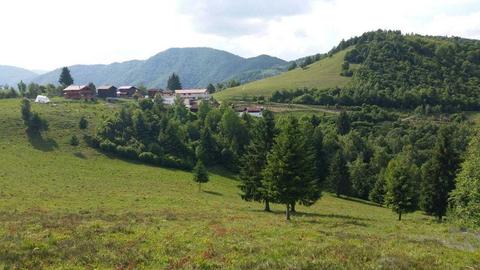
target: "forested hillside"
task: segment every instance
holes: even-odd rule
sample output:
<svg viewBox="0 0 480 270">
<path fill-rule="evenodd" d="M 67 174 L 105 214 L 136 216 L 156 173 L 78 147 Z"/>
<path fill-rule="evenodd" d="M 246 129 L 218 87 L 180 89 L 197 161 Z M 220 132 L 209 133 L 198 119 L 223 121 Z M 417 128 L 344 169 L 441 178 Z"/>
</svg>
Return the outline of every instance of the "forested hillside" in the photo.
<svg viewBox="0 0 480 270">
<path fill-rule="evenodd" d="M 351 83 L 344 87 L 327 89 L 303 89 L 295 94 L 289 93 L 280 93 L 274 100 L 286 102 L 298 98 L 294 101 L 301 103 L 353 105 L 372 104 L 386 107 L 409 108 L 413 109 L 419 106 L 437 106 L 442 110 L 470 110 L 479 109 L 480 97 L 480 41 L 467 39 L 411 35 L 403 35 L 398 31 L 378 31 L 367 33 L 340 43 L 337 47 L 330 52 L 331 56 L 349 47 L 355 47 L 345 55 L 345 62 L 342 68 L 346 71 L 350 71 L 352 64 L 358 65 L 353 72 L 353 78 Z"/>
<path fill-rule="evenodd" d="M 103 84 L 124 85 L 144 85 L 148 87 L 165 87 L 169 76 L 173 73 L 178 74 L 182 81 L 182 85 L 187 88 L 196 87 L 205 87 L 210 83 L 216 83 L 234 79 L 238 79 L 244 82 L 257 79 L 260 74 L 277 74 L 284 70 L 286 62 L 278 58 L 264 55 L 251 58 L 244 58 L 224 51 L 208 48 L 173 48 L 162 52 L 146 60 L 137 60 L 107 65 L 77 65 L 69 67 L 76 84 L 85 84 L 92 82 L 97 85 Z M 60 68 L 35 78 L 34 82 L 42 84 L 57 83 Z"/>
</svg>

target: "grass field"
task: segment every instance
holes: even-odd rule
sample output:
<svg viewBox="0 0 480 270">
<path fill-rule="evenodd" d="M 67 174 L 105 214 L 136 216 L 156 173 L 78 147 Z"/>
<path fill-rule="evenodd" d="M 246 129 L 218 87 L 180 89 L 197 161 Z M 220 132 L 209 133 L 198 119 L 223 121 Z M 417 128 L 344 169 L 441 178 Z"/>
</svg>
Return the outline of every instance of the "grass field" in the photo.
<svg viewBox="0 0 480 270">
<path fill-rule="evenodd" d="M 86 147 L 83 143 L 77 147 L 69 146 L 68 140 L 72 134 L 81 132 L 77 127 L 78 119 L 83 115 L 89 119 L 92 130 L 101 117 L 118 109 L 113 105 L 72 103 L 58 100 L 56 105 L 33 105 L 32 110 L 37 111 L 49 121 L 50 130 L 41 137 L 30 138 L 26 135 L 19 114 L 20 100 L 0 100 L 0 268 L 57 269 L 269 269 L 480 269 L 480 236 L 472 232 L 463 232 L 447 224 L 438 224 L 431 218 L 418 213 L 408 215 L 399 223 L 391 210 L 362 201 L 345 198 L 337 198 L 327 194 L 311 208 L 298 207 L 298 213 L 291 222 L 285 222 L 281 206 L 273 205 L 274 214 L 263 213 L 261 204 L 244 202 L 239 198 L 236 179 L 220 169 L 211 174 L 211 182 L 204 185 L 204 192 L 199 192 L 189 172 L 152 167 L 110 157 Z"/>
<path fill-rule="evenodd" d="M 331 57 L 325 58 L 309 66 L 305 69 L 298 68 L 279 75 L 252 82 L 216 93 L 214 97 L 219 100 L 230 100 L 239 99 L 245 96 L 263 96 L 268 97 L 276 90 L 288 90 L 307 87 L 312 88 L 323 89 L 337 86 L 341 87 L 347 84 L 351 78 L 340 76 L 341 66 L 348 49 L 335 54 Z"/>
</svg>

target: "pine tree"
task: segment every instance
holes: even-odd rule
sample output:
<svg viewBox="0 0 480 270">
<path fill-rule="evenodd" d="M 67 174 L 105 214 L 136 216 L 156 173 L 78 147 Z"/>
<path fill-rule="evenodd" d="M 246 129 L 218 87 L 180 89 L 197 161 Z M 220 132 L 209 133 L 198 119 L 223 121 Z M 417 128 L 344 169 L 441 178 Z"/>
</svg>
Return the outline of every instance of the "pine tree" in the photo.
<svg viewBox="0 0 480 270">
<path fill-rule="evenodd" d="M 459 159 L 458 155 L 453 148 L 453 143 L 451 137 L 453 130 L 449 128 L 442 127 L 439 132 L 431 159 L 422 167 L 422 184 L 421 207 L 426 213 L 434 215 L 441 221 L 447 210 L 449 193 L 455 188 L 455 178 L 459 165 Z"/>
<path fill-rule="evenodd" d="M 370 171 L 368 164 L 363 161 L 363 156 L 359 155 L 357 159 L 350 164 L 349 168 L 349 172 L 351 180 L 352 186 L 352 192 L 354 196 L 364 199 L 368 199 L 369 194 L 374 185 L 373 178 Z"/>
<path fill-rule="evenodd" d="M 19 92 L 22 97 L 24 97 L 26 93 L 27 89 L 27 85 L 21 80 L 17 85 L 18 89 Z"/>
<path fill-rule="evenodd" d="M 203 183 L 207 183 L 209 180 L 208 172 L 206 168 L 200 160 L 198 160 L 194 168 L 193 173 L 193 180 L 198 183 L 199 187 L 199 191 L 201 191 L 201 184 Z"/>
<path fill-rule="evenodd" d="M 313 204 L 319 197 L 319 188 L 316 183 L 314 167 L 314 148 L 304 143 L 305 139 L 300 131 L 298 121 L 294 117 L 289 117 L 277 138 L 271 152 L 267 158 L 267 164 L 264 171 L 264 178 L 263 185 L 268 195 L 273 198 L 275 202 L 286 205 L 286 219 L 290 221 L 290 214 L 291 206 L 298 202 L 307 206 Z"/>
<path fill-rule="evenodd" d="M 211 94 L 215 93 L 216 90 L 214 85 L 210 83 L 209 85 L 208 83 L 207 89 L 206 87 L 208 93 Z"/>
<path fill-rule="evenodd" d="M 401 220 L 402 214 L 412 212 L 417 209 L 418 201 L 418 169 L 412 161 L 410 156 L 405 153 L 400 153 L 399 155 L 390 161 L 385 172 L 386 188 L 387 193 L 386 194 L 385 199 L 387 206 L 391 207 L 393 211 L 399 215 L 397 219 Z"/>
<path fill-rule="evenodd" d="M 338 198 L 342 195 L 348 195 L 350 190 L 350 178 L 347 165 L 345 158 L 343 154 L 343 150 L 339 149 L 336 154 L 330 166 L 328 179 L 331 187 L 335 193 Z"/>
<path fill-rule="evenodd" d="M 182 89 L 182 85 L 180 81 L 180 79 L 178 75 L 174 73 L 172 73 L 172 75 L 168 78 L 167 85 L 167 89 L 172 91 L 177 90 L 178 90 Z"/>
<path fill-rule="evenodd" d="M 461 170 L 456 179 L 456 188 L 452 192 L 450 197 L 452 213 L 452 217 L 458 225 L 479 228 L 480 226 L 480 169 L 480 135 L 478 131 L 473 137 L 468 147 L 465 161 L 461 164 Z"/>
<path fill-rule="evenodd" d="M 64 87 L 71 85 L 75 82 L 74 81 L 70 73 L 70 71 L 68 67 L 63 67 L 61 71 L 61 73 L 59 79 L 59 83 Z"/>
<path fill-rule="evenodd" d="M 344 135 L 348 133 L 349 133 L 351 127 L 350 126 L 350 120 L 347 112 L 346 111 L 342 111 L 339 115 L 336 123 L 337 131 L 340 135 Z"/>
<path fill-rule="evenodd" d="M 241 183 L 239 186 L 242 192 L 241 197 L 246 201 L 263 201 L 265 205 L 264 211 L 270 211 L 270 204 L 271 199 L 265 191 L 263 184 L 263 177 L 262 172 L 266 166 L 267 155 L 272 148 L 276 131 L 274 118 L 272 112 L 265 110 L 261 119 L 253 125 L 252 140 L 246 149 L 246 153 L 241 157 L 240 176 Z"/>
<path fill-rule="evenodd" d="M 383 168 L 377 176 L 376 181 L 369 195 L 369 199 L 372 201 L 382 205 L 385 203 L 386 185 L 385 176 L 385 172 Z"/>
</svg>

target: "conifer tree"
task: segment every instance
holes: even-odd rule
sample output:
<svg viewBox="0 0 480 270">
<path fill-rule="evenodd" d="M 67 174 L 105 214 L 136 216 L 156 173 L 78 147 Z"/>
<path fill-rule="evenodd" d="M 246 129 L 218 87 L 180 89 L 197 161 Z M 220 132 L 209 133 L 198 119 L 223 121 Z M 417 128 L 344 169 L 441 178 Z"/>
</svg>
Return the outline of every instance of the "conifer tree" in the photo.
<svg viewBox="0 0 480 270">
<path fill-rule="evenodd" d="M 23 100 L 22 98 L 21 109 L 21 115 L 25 125 L 28 125 L 32 115 L 31 109 L 31 105 L 29 100 L 25 98 Z"/>
<path fill-rule="evenodd" d="M 451 137 L 453 130 L 443 127 L 439 131 L 431 159 L 422 167 L 422 178 L 421 207 L 426 213 L 434 215 L 441 221 L 447 210 L 449 193 L 455 188 L 455 178 L 459 165 L 459 160 L 458 155 L 453 147 L 453 143 Z"/>
<path fill-rule="evenodd" d="M 284 204 L 286 208 L 286 219 L 290 221 L 290 214 L 291 206 L 297 202 L 307 206 L 313 204 L 318 200 L 320 192 L 315 178 L 314 163 L 314 150 L 312 146 L 305 143 L 305 139 L 300 132 L 298 121 L 293 117 L 289 117 L 277 138 L 271 152 L 267 158 L 267 164 L 264 171 L 264 179 L 263 184 L 268 195 L 272 197 L 278 203 Z"/>
<path fill-rule="evenodd" d="M 172 91 L 177 90 L 178 90 L 182 89 L 182 85 L 180 81 L 180 79 L 178 75 L 174 73 L 172 73 L 172 75 L 168 78 L 167 85 L 167 89 Z"/>
<path fill-rule="evenodd" d="M 350 178 L 346 161 L 342 149 L 339 149 L 335 155 L 329 169 L 329 175 L 328 177 L 330 185 L 338 198 L 342 195 L 348 195 L 350 188 Z"/>
<path fill-rule="evenodd" d="M 201 191 L 201 184 L 203 183 L 207 183 L 209 180 L 208 172 L 206 168 L 203 164 L 202 161 L 198 160 L 194 168 L 193 173 L 193 180 L 198 183 L 199 191 Z"/>
<path fill-rule="evenodd" d="M 263 201 L 265 204 L 264 211 L 270 211 L 270 202 L 272 198 L 269 197 L 263 186 L 263 177 L 262 172 L 266 166 L 267 155 L 272 148 L 276 131 L 274 118 L 272 112 L 265 110 L 263 113 L 263 117 L 253 125 L 252 138 L 250 143 L 246 149 L 246 153 L 241 157 L 240 176 L 241 183 L 239 186 L 242 192 L 241 197 L 247 201 Z"/>
<path fill-rule="evenodd" d="M 208 93 L 211 94 L 215 93 L 216 90 L 214 85 L 210 83 L 209 85 L 208 83 L 207 89 L 206 87 Z"/>
<path fill-rule="evenodd" d="M 70 71 L 68 67 L 63 67 L 61 71 L 61 73 L 59 79 L 59 83 L 64 87 L 71 85 L 75 82 L 74 81 L 70 73 Z"/>
<path fill-rule="evenodd" d="M 405 153 L 400 153 L 399 155 L 390 161 L 385 172 L 386 188 L 386 194 L 385 199 L 386 203 L 392 210 L 398 214 L 398 220 L 401 220 L 402 214 L 412 212 L 417 209 L 418 201 L 418 169 L 412 161 L 410 156 Z"/>
<path fill-rule="evenodd" d="M 339 115 L 336 123 L 337 131 L 340 135 L 344 135 L 348 133 L 349 133 L 351 127 L 350 126 L 350 120 L 347 112 L 346 111 L 342 111 Z"/>
<path fill-rule="evenodd" d="M 456 188 L 451 192 L 450 199 L 450 204 L 452 211 L 452 216 L 454 220 L 458 225 L 479 228 L 480 226 L 480 154 L 480 135 L 478 130 L 468 146 L 466 158 L 461 166 L 461 170 L 456 179 Z"/>
<path fill-rule="evenodd" d="M 88 126 L 88 121 L 83 115 L 80 119 L 79 124 L 79 128 L 82 129 L 82 130 L 87 128 Z"/>
</svg>

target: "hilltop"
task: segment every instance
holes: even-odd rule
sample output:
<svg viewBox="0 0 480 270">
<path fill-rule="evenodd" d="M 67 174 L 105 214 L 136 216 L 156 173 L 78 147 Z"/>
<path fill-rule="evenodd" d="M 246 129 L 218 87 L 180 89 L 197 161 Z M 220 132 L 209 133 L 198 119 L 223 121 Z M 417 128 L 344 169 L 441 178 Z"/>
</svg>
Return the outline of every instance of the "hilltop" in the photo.
<svg viewBox="0 0 480 270">
<path fill-rule="evenodd" d="M 341 87 L 347 84 L 352 78 L 346 77 L 340 75 L 345 56 L 349 49 L 345 49 L 312 64 L 305 68 L 299 68 L 274 76 L 264 79 L 244 84 L 234 88 L 227 89 L 215 94 L 215 98 L 222 100 L 227 99 L 237 99 L 246 96 L 270 96 L 275 90 L 291 90 L 304 87 L 321 89 L 330 88 L 338 86 Z"/>
<path fill-rule="evenodd" d="M 144 85 L 148 87 L 165 87 L 169 76 L 175 72 L 180 76 L 182 84 L 185 88 L 200 87 L 205 87 L 210 83 L 222 82 L 232 79 L 238 79 L 244 82 L 256 79 L 264 74 L 277 74 L 281 72 L 287 62 L 278 58 L 265 55 L 249 58 L 245 58 L 223 51 L 210 48 L 172 48 L 155 55 L 146 60 L 135 60 L 119 63 L 114 63 L 107 65 L 76 65 L 69 67 L 76 84 L 85 84 L 91 82 L 97 85 L 105 84 L 122 85 Z M 34 82 L 42 84 L 51 83 L 57 83 L 60 72 L 60 68 L 44 74 L 33 79 Z"/>
<path fill-rule="evenodd" d="M 347 269 L 414 269 L 450 269 L 474 267 L 480 263 L 478 237 L 472 233 L 450 229 L 448 225 L 435 222 L 432 218 L 419 213 L 407 215 L 403 222 L 398 222 L 391 210 L 366 201 L 350 198 L 337 198 L 328 194 L 312 207 L 298 207 L 298 213 L 290 223 L 285 222 L 281 205 L 272 205 L 274 212 L 270 214 L 262 213 L 262 204 L 243 202 L 239 196 L 236 178 L 223 170 L 213 170 L 210 182 L 204 185 L 205 192 L 199 192 L 190 172 L 149 166 L 103 154 L 88 147 L 83 142 L 77 147 L 69 145 L 68 140 L 73 133 L 79 135 L 83 132 L 78 128 L 78 119 L 84 115 L 90 123 L 88 132 L 92 132 L 104 116 L 118 111 L 120 106 L 100 102 L 93 104 L 54 99 L 55 105 L 33 105 L 32 109 L 48 120 L 51 129 L 40 137 L 28 137 L 20 117 L 19 99 L 0 100 L 0 130 L 1 164 L 0 169 L 0 265 L 17 268 L 110 268 L 183 269 L 188 268 L 281 269 L 301 268 L 322 269 L 336 268 Z"/>
<path fill-rule="evenodd" d="M 441 37 L 410 34 L 406 35 L 398 31 L 379 31 L 369 32 L 342 42 L 328 53 L 329 57 L 310 65 L 305 69 L 298 68 L 280 75 L 236 87 L 216 94 L 217 99 L 227 99 L 247 97 L 253 95 L 271 96 L 275 91 L 305 88 L 310 91 L 295 93 L 286 99 L 282 98 L 283 102 L 290 102 L 296 97 L 296 101 L 306 101 L 311 104 L 328 105 L 339 104 L 349 106 L 353 105 L 372 104 L 386 107 L 415 108 L 422 105 L 439 106 L 443 110 L 475 110 L 479 108 L 478 101 L 480 97 L 478 90 L 480 84 L 480 41 L 455 37 Z M 343 64 L 353 76 L 351 77 L 340 76 Z M 304 98 L 299 95 L 309 95 Z"/>
</svg>

